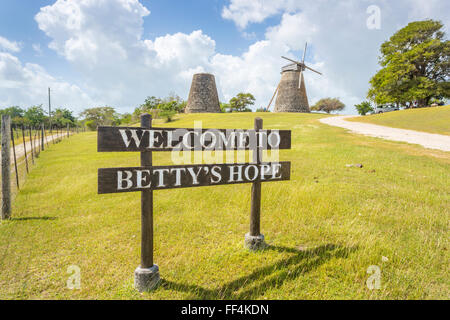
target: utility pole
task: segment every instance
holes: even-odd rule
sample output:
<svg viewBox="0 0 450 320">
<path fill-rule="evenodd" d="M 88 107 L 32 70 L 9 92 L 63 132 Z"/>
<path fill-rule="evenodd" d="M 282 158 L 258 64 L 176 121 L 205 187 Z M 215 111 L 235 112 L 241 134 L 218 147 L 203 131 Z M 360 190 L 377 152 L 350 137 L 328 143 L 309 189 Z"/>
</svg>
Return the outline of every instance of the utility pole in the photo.
<svg viewBox="0 0 450 320">
<path fill-rule="evenodd" d="M 50 133 L 52 133 L 51 117 L 51 90 L 49 86 L 48 91 L 49 107 L 49 123 Z"/>
</svg>

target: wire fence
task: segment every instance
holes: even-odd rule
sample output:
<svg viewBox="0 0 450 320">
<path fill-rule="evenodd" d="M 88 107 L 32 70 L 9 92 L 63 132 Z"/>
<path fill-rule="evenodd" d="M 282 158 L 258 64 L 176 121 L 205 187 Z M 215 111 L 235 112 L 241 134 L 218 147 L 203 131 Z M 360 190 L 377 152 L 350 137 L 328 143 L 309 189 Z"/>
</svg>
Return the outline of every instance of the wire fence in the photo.
<svg viewBox="0 0 450 320">
<path fill-rule="evenodd" d="M 47 126 L 43 123 L 32 126 L 27 126 L 10 124 L 10 119 L 6 119 L 2 117 L 2 124 L 0 136 L 2 142 L 1 149 L 1 160 L 2 169 L 0 175 L 2 183 L 2 192 L 1 196 L 2 204 L 2 219 L 9 218 L 11 214 L 11 201 L 26 181 L 27 174 L 32 170 L 40 154 L 52 146 L 80 132 L 85 131 L 85 128 L 67 126 L 66 128 L 57 125 Z M 3 149 L 8 146 L 9 151 Z"/>
</svg>

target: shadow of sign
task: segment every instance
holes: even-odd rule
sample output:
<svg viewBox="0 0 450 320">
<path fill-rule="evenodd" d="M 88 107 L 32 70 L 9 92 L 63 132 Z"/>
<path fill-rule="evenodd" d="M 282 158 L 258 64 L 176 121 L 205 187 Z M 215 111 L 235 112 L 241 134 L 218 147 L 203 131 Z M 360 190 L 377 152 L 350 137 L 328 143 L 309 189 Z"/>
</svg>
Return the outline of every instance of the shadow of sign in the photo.
<svg viewBox="0 0 450 320">
<path fill-rule="evenodd" d="M 57 218 L 58 217 L 43 216 L 41 217 L 26 217 L 12 218 L 9 220 L 14 221 L 24 221 L 41 220 L 45 221 L 50 220 L 56 220 Z"/>
<path fill-rule="evenodd" d="M 257 269 L 251 273 L 225 284 L 219 288 L 213 289 L 207 289 L 200 286 L 190 284 L 178 283 L 162 279 L 160 285 L 164 289 L 185 292 L 192 294 L 186 299 L 222 299 L 231 300 L 256 299 L 261 296 L 267 291 L 272 289 L 281 287 L 284 283 L 295 279 L 302 275 L 315 269 L 329 260 L 335 258 L 347 258 L 349 254 L 357 250 L 357 247 L 350 247 L 350 248 L 332 244 L 327 244 L 312 249 L 304 250 L 279 246 L 269 246 L 264 250 L 271 250 L 292 253 L 290 257 L 278 261 L 270 265 Z"/>
</svg>

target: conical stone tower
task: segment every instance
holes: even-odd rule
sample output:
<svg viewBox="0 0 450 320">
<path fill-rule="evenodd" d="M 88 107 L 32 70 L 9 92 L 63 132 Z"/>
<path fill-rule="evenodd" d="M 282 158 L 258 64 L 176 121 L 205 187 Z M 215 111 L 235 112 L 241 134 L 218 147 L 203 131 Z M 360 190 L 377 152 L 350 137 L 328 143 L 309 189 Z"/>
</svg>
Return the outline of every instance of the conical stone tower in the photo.
<svg viewBox="0 0 450 320">
<path fill-rule="evenodd" d="M 194 74 L 190 90 L 187 104 L 185 109 L 185 113 L 217 113 L 221 112 L 220 107 L 216 85 L 214 75 L 206 73 L 201 73 L 197 74 Z"/>
<path fill-rule="evenodd" d="M 274 112 L 293 112 L 310 113 L 303 73 L 298 65 L 292 64 L 282 68 L 282 74 L 275 105 Z M 300 80 L 300 86 L 298 85 Z"/>
</svg>

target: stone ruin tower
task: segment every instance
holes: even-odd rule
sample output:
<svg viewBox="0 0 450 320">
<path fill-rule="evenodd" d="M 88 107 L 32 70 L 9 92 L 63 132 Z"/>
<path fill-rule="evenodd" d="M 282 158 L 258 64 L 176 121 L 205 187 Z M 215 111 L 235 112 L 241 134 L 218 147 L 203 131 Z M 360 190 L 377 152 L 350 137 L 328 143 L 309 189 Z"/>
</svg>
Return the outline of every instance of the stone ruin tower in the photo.
<svg viewBox="0 0 450 320">
<path fill-rule="evenodd" d="M 279 84 L 277 96 L 275 103 L 274 112 L 296 112 L 309 113 L 310 111 L 303 74 L 300 68 L 296 63 L 282 68 L 281 76 L 281 80 Z"/>
<path fill-rule="evenodd" d="M 217 113 L 221 112 L 220 107 L 216 85 L 214 75 L 206 73 L 193 74 L 193 78 L 190 90 L 187 104 L 185 109 L 185 113 Z"/>
</svg>

